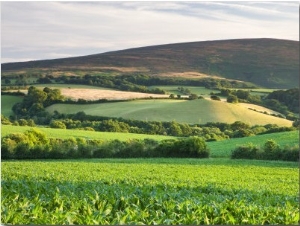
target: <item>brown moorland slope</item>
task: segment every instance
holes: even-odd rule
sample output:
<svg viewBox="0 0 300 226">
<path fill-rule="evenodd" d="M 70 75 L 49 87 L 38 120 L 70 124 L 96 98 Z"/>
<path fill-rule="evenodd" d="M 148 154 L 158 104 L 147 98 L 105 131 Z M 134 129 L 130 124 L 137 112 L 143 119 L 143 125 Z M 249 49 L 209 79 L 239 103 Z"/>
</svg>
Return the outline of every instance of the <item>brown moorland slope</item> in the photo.
<svg viewBox="0 0 300 226">
<path fill-rule="evenodd" d="M 15 63 L 8 63 L 2 64 L 2 72 L 6 73 L 16 70 L 20 70 L 25 71 L 34 68 L 57 70 L 62 70 L 66 72 L 75 70 L 112 71 L 131 73 L 140 72 L 155 76 L 167 76 L 173 73 L 180 73 L 184 76 L 185 72 L 194 73 L 202 73 L 206 75 L 217 76 L 225 78 L 252 82 L 258 85 L 271 88 L 292 88 L 299 85 L 299 41 L 282 40 L 274 39 L 237 39 L 233 40 L 210 41 L 170 44 L 129 49 L 79 57 L 67 58 L 51 60 L 45 60 Z"/>
</svg>

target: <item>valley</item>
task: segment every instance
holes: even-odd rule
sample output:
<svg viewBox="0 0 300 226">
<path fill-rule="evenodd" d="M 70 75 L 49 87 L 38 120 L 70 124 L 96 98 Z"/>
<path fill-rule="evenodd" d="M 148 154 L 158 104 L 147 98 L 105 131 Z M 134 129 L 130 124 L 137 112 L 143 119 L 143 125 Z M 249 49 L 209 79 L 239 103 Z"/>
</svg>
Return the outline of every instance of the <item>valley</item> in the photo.
<svg viewBox="0 0 300 226">
<path fill-rule="evenodd" d="M 7 224 L 164 224 L 168 225 L 181 224 L 213 225 L 234 224 L 299 224 L 298 172 L 299 148 L 299 42 L 273 39 L 238 39 L 229 40 L 183 43 L 144 47 L 79 57 L 1 64 L 1 157 L 2 163 L 1 222 Z"/>
</svg>

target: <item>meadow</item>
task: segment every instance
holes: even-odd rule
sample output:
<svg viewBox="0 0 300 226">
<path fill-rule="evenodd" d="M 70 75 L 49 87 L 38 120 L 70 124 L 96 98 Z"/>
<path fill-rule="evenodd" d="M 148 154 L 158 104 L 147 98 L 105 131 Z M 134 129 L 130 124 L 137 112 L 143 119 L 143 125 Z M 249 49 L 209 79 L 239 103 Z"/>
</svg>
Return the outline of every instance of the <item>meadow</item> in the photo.
<svg viewBox="0 0 300 226">
<path fill-rule="evenodd" d="M 86 160 L 26 161 L 2 161 L 2 177 L 1 222 L 5 224 L 174 224 L 283 224 L 297 224 L 299 220 L 298 177 L 298 163 L 268 161 L 215 159 L 92 159 Z"/>
<path fill-rule="evenodd" d="M 234 104 L 224 102 L 201 99 L 190 101 L 191 100 L 152 99 L 147 100 L 138 100 L 122 102 L 95 104 L 85 104 L 83 110 L 86 114 L 91 115 L 114 117 L 119 117 L 138 120 L 148 121 L 172 121 L 174 120 L 181 123 L 196 124 L 204 124 L 208 122 L 219 122 L 232 123 L 236 121 L 242 121 L 251 125 L 277 124 L 280 126 L 291 126 L 292 122 L 288 120 L 264 114 L 250 110 L 248 108 Z M 48 107 L 47 111 L 51 113 L 55 111 L 68 114 L 77 113 L 78 109 L 82 109 L 84 105 L 72 104 L 55 104 Z"/>
<path fill-rule="evenodd" d="M 169 139 L 174 137 L 159 135 L 154 135 L 140 134 L 128 133 L 106 132 L 105 132 L 78 130 L 55 129 L 43 127 L 37 127 L 37 129 L 46 134 L 47 137 L 52 138 L 68 139 L 69 138 L 81 138 L 95 140 L 112 140 L 117 139 L 121 141 L 125 141 L 131 139 L 153 139 L 159 141 Z M 28 130 L 32 129 L 34 127 L 24 126 L 23 126 L 2 125 L 1 131 L 1 135 L 2 137 L 7 135 L 11 133 L 23 133 Z"/>
</svg>

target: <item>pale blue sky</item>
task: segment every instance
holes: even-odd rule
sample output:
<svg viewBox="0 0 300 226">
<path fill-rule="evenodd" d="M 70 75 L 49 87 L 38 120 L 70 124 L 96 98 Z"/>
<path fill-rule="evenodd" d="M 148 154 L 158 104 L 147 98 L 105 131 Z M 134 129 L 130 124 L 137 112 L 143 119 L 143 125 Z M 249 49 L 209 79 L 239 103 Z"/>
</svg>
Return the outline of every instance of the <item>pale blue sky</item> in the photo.
<svg viewBox="0 0 300 226">
<path fill-rule="evenodd" d="M 234 2 L 198 1 L 191 2 L 181 1 L 159 1 L 143 2 L 135 1 L 129 2 L 125 1 L 117 2 L 47 2 L 34 2 L 1 2 L 1 63 L 45 59 L 50 59 L 86 55 L 143 46 L 183 42 L 245 38 L 271 38 L 295 40 L 299 40 L 299 2 L 275 1 Z"/>
</svg>

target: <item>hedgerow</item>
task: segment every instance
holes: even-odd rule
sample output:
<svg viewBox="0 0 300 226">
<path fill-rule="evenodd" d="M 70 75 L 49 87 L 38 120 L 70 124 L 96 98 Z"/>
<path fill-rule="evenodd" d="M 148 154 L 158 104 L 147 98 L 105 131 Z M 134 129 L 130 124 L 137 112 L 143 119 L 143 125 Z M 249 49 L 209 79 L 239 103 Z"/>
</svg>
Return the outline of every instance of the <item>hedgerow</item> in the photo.
<svg viewBox="0 0 300 226">
<path fill-rule="evenodd" d="M 296 161 L 299 161 L 299 146 L 293 146 L 291 147 L 287 146 L 283 148 L 279 148 L 281 147 L 273 140 L 267 140 L 264 145 L 263 148 L 258 147 L 251 143 L 237 147 L 236 149 L 232 151 L 231 158 L 234 159 L 251 159 L 272 160 Z"/>
<path fill-rule="evenodd" d="M 65 159 L 88 158 L 127 158 L 150 157 L 181 157 L 204 158 L 209 157 L 209 151 L 203 138 L 195 137 L 191 137 L 178 140 L 171 140 L 159 142 L 154 140 L 148 139 L 141 140 L 135 139 L 125 141 L 121 141 L 116 139 L 111 141 L 91 140 L 80 138 L 59 139 L 47 138 L 45 134 L 36 129 L 32 129 L 23 133 L 12 133 L 2 138 L 1 149 L 1 159 Z"/>
</svg>

